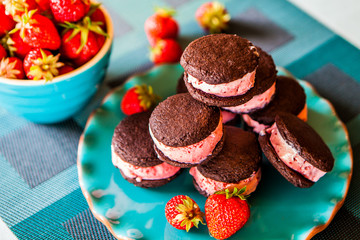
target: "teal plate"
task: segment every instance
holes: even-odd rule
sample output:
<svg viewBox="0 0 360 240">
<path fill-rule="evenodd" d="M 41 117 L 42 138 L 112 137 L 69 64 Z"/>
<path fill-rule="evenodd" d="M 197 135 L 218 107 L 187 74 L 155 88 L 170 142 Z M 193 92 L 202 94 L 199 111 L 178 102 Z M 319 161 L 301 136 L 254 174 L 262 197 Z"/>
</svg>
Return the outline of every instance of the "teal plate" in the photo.
<svg viewBox="0 0 360 240">
<path fill-rule="evenodd" d="M 176 84 L 183 71 L 182 66 L 177 65 L 164 65 L 153 68 L 145 74 L 133 76 L 124 84 L 108 94 L 99 108 L 93 112 L 88 121 L 79 143 L 78 156 L 78 167 L 80 186 L 95 217 L 103 223 L 117 239 L 211 239 L 206 226 L 201 226 L 197 229 L 192 229 L 187 233 L 172 227 L 167 223 L 164 212 L 165 203 L 175 195 L 183 194 L 188 195 L 196 201 L 203 210 L 206 198 L 202 196 L 193 188 L 191 176 L 185 170 L 177 179 L 162 187 L 154 189 L 144 189 L 136 187 L 124 180 L 117 169 L 112 165 L 110 145 L 114 129 L 119 122 L 124 116 L 120 109 L 120 102 L 126 90 L 137 84 L 148 84 L 153 86 L 155 92 L 164 99 L 171 95 L 175 94 Z M 263 168 L 263 176 L 257 190 L 249 199 L 251 210 L 251 216 L 248 223 L 230 239 L 308 239 L 325 228 L 330 222 L 343 203 L 349 186 L 352 172 L 352 154 L 346 128 L 337 116 L 331 104 L 326 100 L 320 97 L 308 83 L 298 80 L 306 92 L 309 115 L 309 123 L 322 137 L 330 148 L 335 158 L 335 165 L 332 171 L 324 176 L 311 189 L 299 189 L 289 183 L 265 161 Z M 283 70 L 279 70 L 280 74 L 289 74 Z"/>
</svg>

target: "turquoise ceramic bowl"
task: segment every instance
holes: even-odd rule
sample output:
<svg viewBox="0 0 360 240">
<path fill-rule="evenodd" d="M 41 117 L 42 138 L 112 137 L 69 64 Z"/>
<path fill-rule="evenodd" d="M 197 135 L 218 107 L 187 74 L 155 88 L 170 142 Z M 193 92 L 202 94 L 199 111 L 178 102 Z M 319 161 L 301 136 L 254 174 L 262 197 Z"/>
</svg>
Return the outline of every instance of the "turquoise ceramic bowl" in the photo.
<svg viewBox="0 0 360 240">
<path fill-rule="evenodd" d="M 53 123 L 62 121 L 69 118 L 82 109 L 96 92 L 104 78 L 109 62 L 113 37 L 113 27 L 111 19 L 105 9 L 101 7 L 106 19 L 109 37 L 105 42 L 103 47 L 95 57 L 79 68 L 67 74 L 54 78 L 51 82 L 26 80 L 17 80 L 2 78 L 0 76 L 0 106 L 12 114 L 20 116 L 37 123 Z"/>
</svg>

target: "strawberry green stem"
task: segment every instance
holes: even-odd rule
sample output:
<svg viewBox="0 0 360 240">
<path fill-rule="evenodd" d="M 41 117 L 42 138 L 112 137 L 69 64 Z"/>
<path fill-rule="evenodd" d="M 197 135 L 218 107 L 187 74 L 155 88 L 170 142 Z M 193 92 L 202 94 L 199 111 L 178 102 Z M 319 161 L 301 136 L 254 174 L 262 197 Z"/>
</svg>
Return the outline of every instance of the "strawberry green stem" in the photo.
<svg viewBox="0 0 360 240">
<path fill-rule="evenodd" d="M 85 16 L 82 22 L 74 24 L 75 23 L 66 22 L 63 24 L 58 24 L 66 29 L 63 32 L 63 34 L 72 29 L 73 31 L 70 36 L 66 39 L 66 43 L 67 42 L 74 38 L 77 34 L 81 33 L 81 43 L 79 48 L 77 51 L 77 55 L 81 52 L 83 48 L 86 44 L 88 40 L 89 31 L 91 31 L 97 34 L 107 37 L 109 37 L 109 36 L 100 26 L 104 24 L 101 22 L 92 22 L 89 16 Z"/>
<path fill-rule="evenodd" d="M 229 199 L 233 197 L 238 197 L 243 200 L 247 200 L 245 199 L 249 196 L 244 196 L 243 194 L 246 190 L 246 186 L 244 186 L 244 187 L 240 189 L 240 190 L 235 187 L 231 193 L 229 189 L 227 189 L 215 192 L 215 194 L 224 194 L 226 195 L 226 199 Z"/>
</svg>

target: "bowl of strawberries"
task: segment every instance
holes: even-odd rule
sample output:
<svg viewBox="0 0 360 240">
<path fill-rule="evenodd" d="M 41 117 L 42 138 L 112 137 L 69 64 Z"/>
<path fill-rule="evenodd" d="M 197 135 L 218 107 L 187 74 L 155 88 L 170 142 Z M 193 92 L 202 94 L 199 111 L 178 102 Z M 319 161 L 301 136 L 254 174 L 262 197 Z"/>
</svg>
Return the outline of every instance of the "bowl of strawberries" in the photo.
<svg viewBox="0 0 360 240">
<path fill-rule="evenodd" d="M 0 106 L 12 114 L 21 116 L 33 122 L 45 124 L 59 122 L 69 118 L 82 109 L 94 95 L 105 76 L 109 62 L 113 37 L 113 27 L 111 19 L 108 13 L 100 4 L 85 0 L 3 0 L 0 5 Z"/>
</svg>

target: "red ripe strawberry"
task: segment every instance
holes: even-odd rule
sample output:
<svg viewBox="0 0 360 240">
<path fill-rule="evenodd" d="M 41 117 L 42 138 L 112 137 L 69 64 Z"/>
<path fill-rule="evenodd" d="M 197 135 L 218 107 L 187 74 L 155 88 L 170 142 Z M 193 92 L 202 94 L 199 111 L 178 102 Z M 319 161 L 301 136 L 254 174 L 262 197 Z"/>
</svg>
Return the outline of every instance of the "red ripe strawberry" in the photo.
<svg viewBox="0 0 360 240">
<path fill-rule="evenodd" d="M 209 2 L 205 3 L 198 8 L 195 14 L 196 19 L 201 27 L 203 27 L 203 28 L 211 33 L 219 33 L 226 29 L 230 20 L 230 16 L 225 7 L 220 3 L 215 1 L 213 2 Z"/>
<path fill-rule="evenodd" d="M 153 48 L 151 48 L 150 58 L 155 64 L 166 63 L 174 63 L 179 62 L 182 52 L 181 46 L 174 40 L 172 39 L 162 39 L 164 40 L 159 40 Z"/>
<path fill-rule="evenodd" d="M 101 26 L 101 27 L 105 32 L 106 28 L 106 21 L 104 13 L 98 8 L 99 5 L 97 5 L 97 7 L 93 13 L 90 15 L 89 15 L 92 22 L 95 22 L 102 23 Z"/>
<path fill-rule="evenodd" d="M 35 0 L 38 6 L 42 13 L 43 12 L 51 11 L 50 6 L 50 0 Z"/>
<path fill-rule="evenodd" d="M 7 53 L 5 49 L 1 44 L 0 46 L 0 60 L 2 60 L 2 59 L 7 57 Z"/>
<path fill-rule="evenodd" d="M 24 60 L 24 69 L 26 74 L 29 79 L 38 80 L 42 80 L 51 81 L 54 77 L 59 75 L 59 70 L 64 64 L 59 61 L 60 54 L 54 56 L 50 51 L 44 50 L 38 48 L 34 50 L 30 51 Z"/>
<path fill-rule="evenodd" d="M 30 46 L 34 48 L 44 48 L 52 50 L 56 50 L 60 48 L 61 40 L 59 34 L 55 26 L 51 20 L 39 14 L 36 14 L 36 9 L 29 12 L 26 11 L 21 17 L 17 16 L 13 19 L 17 22 L 16 28 L 9 33 L 13 33 L 19 30 L 20 31 L 20 35 L 24 42 Z"/>
<path fill-rule="evenodd" d="M 56 21 L 61 23 L 70 22 L 74 22 L 78 21 L 84 17 L 88 12 L 90 8 L 90 1 L 88 0 L 50 0 L 50 7 Z"/>
<path fill-rule="evenodd" d="M 0 3 L 0 37 L 4 36 L 4 35 L 15 27 L 15 21 L 9 16 L 5 14 L 5 7 Z"/>
<path fill-rule="evenodd" d="M 205 207 L 205 215 L 209 230 L 212 236 L 217 239 L 224 239 L 228 238 L 234 234 L 243 227 L 248 220 L 250 216 L 250 209 L 246 201 L 245 197 L 241 194 L 245 192 L 246 186 L 239 191 L 236 187 L 231 194 L 228 189 L 216 193 L 212 195 L 206 200 Z"/>
<path fill-rule="evenodd" d="M 198 205 L 190 197 L 183 195 L 178 195 L 169 200 L 165 207 L 165 215 L 168 222 L 174 227 L 181 230 L 185 230 L 188 232 L 194 225 L 197 229 L 200 222 L 203 224 L 203 218 L 204 214 L 201 211 Z"/>
<path fill-rule="evenodd" d="M 25 76 L 23 68 L 23 64 L 21 60 L 15 57 L 11 57 L 7 58 L 3 58 L 0 63 L 0 77 L 3 77 L 13 79 L 24 79 Z"/>
<path fill-rule="evenodd" d="M 146 20 L 144 26 L 145 32 L 151 46 L 154 46 L 159 39 L 173 39 L 177 38 L 178 34 L 179 28 L 177 23 L 172 16 L 175 12 L 174 10 L 170 9 L 158 8 L 155 13 Z"/>
<path fill-rule="evenodd" d="M 153 90 L 151 86 L 143 85 L 137 85 L 134 87 L 129 89 L 125 94 L 122 100 L 121 105 L 121 109 L 125 115 L 131 115 L 137 113 L 146 111 L 156 104 L 160 98 L 160 97 L 153 93 Z"/>
<path fill-rule="evenodd" d="M 98 53 L 101 48 L 97 39 L 99 37 L 105 38 L 102 36 L 97 36 L 93 32 L 88 32 L 88 37 L 85 45 L 81 47 L 81 35 L 80 33 L 76 35 L 72 38 L 71 37 L 75 30 L 71 30 L 65 34 L 62 38 L 62 45 L 60 51 L 63 57 L 73 60 L 77 66 L 81 66 L 90 60 Z M 82 49 L 79 51 L 77 50 Z"/>
<path fill-rule="evenodd" d="M 35 1 L 36 0 L 3 0 L 3 3 L 6 9 L 6 14 L 14 17 L 17 15 L 22 15 L 26 10 L 28 11 L 32 10 L 37 9 L 37 5 Z"/>
<path fill-rule="evenodd" d="M 8 33 L 2 40 L 2 42 L 6 49 L 9 51 L 10 55 L 10 56 L 14 56 L 14 55 L 20 58 L 20 59 L 24 59 L 25 57 L 28 53 L 29 52 L 34 49 L 34 48 L 25 43 L 24 42 L 22 38 L 20 36 L 20 32 L 18 31 L 10 35 Z"/>
<path fill-rule="evenodd" d="M 59 75 L 61 75 L 71 72 L 75 70 L 72 66 L 68 65 L 64 65 L 64 66 L 58 69 L 59 73 Z"/>
<path fill-rule="evenodd" d="M 80 66 L 87 62 L 97 54 L 101 48 L 105 40 L 104 36 L 108 36 L 101 28 L 98 24 L 91 22 L 90 17 L 85 17 L 83 21 L 80 23 L 75 24 L 71 23 L 61 24 L 62 27 L 65 27 L 67 32 L 63 35 L 61 47 L 60 51 L 63 57 L 73 60 L 77 66 Z"/>
</svg>

